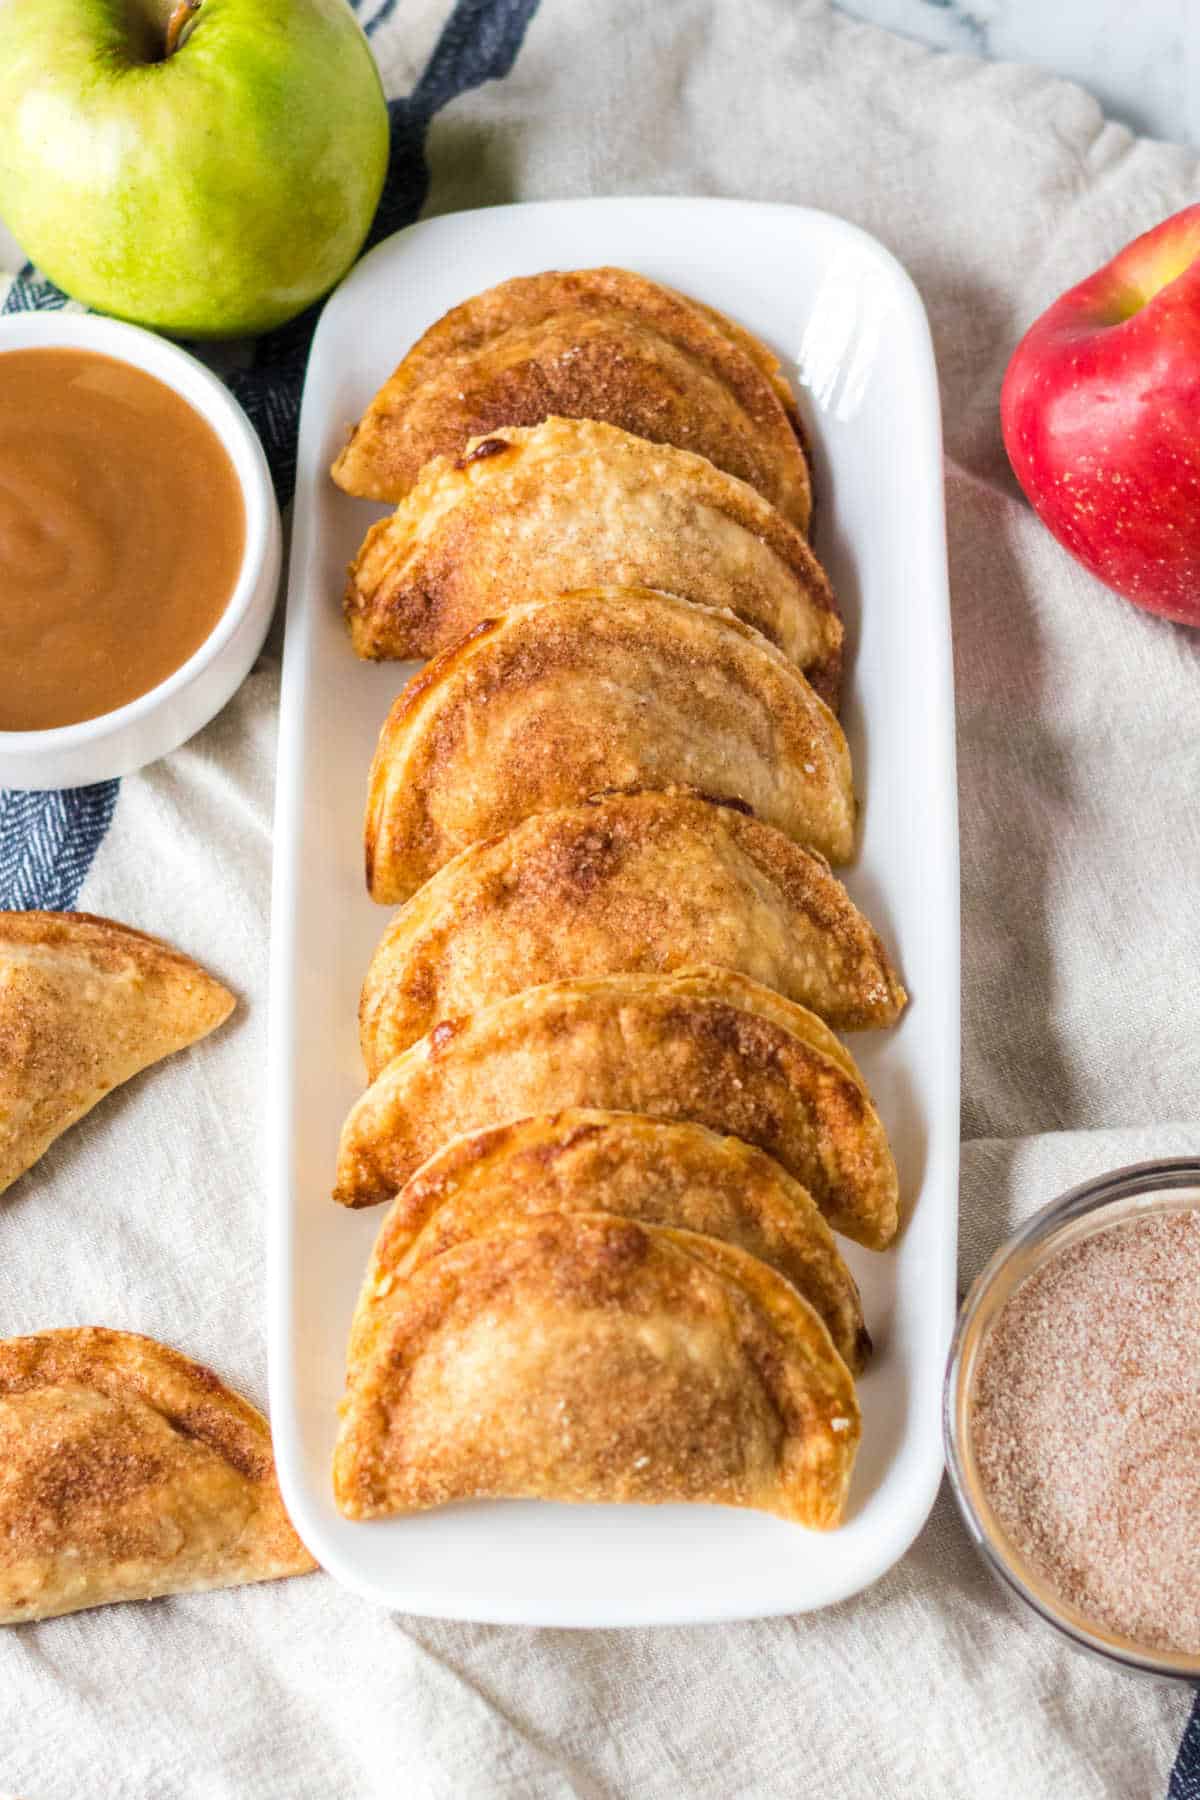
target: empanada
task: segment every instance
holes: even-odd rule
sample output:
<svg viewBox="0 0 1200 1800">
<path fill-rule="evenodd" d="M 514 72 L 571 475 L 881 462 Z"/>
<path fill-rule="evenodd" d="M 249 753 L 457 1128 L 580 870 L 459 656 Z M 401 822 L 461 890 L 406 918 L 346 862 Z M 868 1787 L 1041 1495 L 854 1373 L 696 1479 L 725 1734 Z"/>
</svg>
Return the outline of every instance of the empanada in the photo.
<svg viewBox="0 0 1200 1800">
<path fill-rule="evenodd" d="M 510 606 L 607 583 L 666 590 L 693 602 L 730 610 L 779 645 L 831 707 L 837 705 L 842 652 L 842 624 L 828 580 L 805 540 L 758 492 L 701 457 L 597 422 L 552 418 L 533 428 L 505 428 L 471 444 L 464 458 L 440 457 L 428 465 L 394 515 L 372 526 L 351 569 L 344 603 L 354 649 L 365 658 L 426 658 L 451 645 L 473 626 Z"/>
<path fill-rule="evenodd" d="M 809 844 L 833 861 L 845 861 L 852 851 L 855 810 L 849 753 L 837 720 L 783 653 L 733 616 L 642 589 L 590 590 L 518 608 L 483 624 L 413 677 L 392 707 L 379 739 L 369 782 L 365 835 L 367 884 L 375 900 L 403 901 L 458 851 L 527 817 L 613 787 L 685 785 L 740 800 L 792 838 Z"/>
<path fill-rule="evenodd" d="M 813 1308 L 777 1272 L 737 1248 L 696 1234 L 594 1214 L 526 1219 L 459 1245 L 422 1266 L 401 1289 L 368 1360 L 352 1373 L 333 1465 L 336 1502 L 347 1517 L 363 1520 L 477 1498 L 527 1497 L 576 1502 L 704 1502 L 758 1508 L 811 1527 L 832 1528 L 841 1519 L 861 1426 L 853 1381 Z"/>
<path fill-rule="evenodd" d="M 112 921 L 83 913 L 0 912 L 0 1192 L 35 1162 L 55 1139 L 113 1089 L 150 1064 L 197 1041 L 225 1020 L 235 1004 L 233 995 L 192 960 L 156 938 Z"/>
<path fill-rule="evenodd" d="M 575 1109 L 492 1127 L 454 1139 L 424 1165 L 399 1193 L 380 1231 L 355 1314 L 348 1360 L 352 1372 L 368 1356 L 397 1301 L 399 1289 L 415 1268 L 465 1240 L 486 1235 L 495 1225 L 538 1214 L 596 1212 L 689 1230 L 729 1242 L 774 1267 L 809 1301 L 825 1324 L 844 1362 L 857 1374 L 870 1351 L 858 1290 L 821 1215 L 806 1190 L 761 1150 L 691 1122 L 658 1120 L 634 1114 Z"/>
<path fill-rule="evenodd" d="M 872 1248 L 884 1248 L 898 1229 L 897 1173 L 882 1125 L 850 1055 L 817 1016 L 742 975 L 719 969 L 697 969 L 666 976 L 626 975 L 562 981 L 527 990 L 463 1019 L 445 1022 L 389 1063 L 350 1112 L 342 1131 L 335 1198 L 354 1207 L 391 1199 L 432 1153 L 457 1134 L 529 1115 L 579 1106 L 693 1120 L 759 1145 L 807 1187 L 831 1225 Z"/>
<path fill-rule="evenodd" d="M 70 1328 L 0 1342 L 0 1623 L 22 1623 L 113 1602 L 225 1587 L 308 1572 L 316 1567 L 287 1518 L 277 1486 L 268 1422 L 210 1370 L 143 1336 L 97 1328 Z"/>
<path fill-rule="evenodd" d="M 370 1077 L 442 1019 L 476 1010 L 521 989 L 566 977 L 670 970 L 702 962 L 739 970 L 815 1011 L 837 1029 L 891 1024 L 906 1004 L 903 988 L 879 939 L 823 859 L 735 807 L 692 791 L 647 791 L 609 794 L 575 807 L 535 814 L 504 836 L 474 845 L 447 864 L 406 903 L 387 929 L 367 972 L 360 1007 L 361 1044 Z"/>
<path fill-rule="evenodd" d="M 616 268 L 547 273 L 507 281 L 456 307 L 425 332 L 376 395 L 333 467 L 334 480 L 350 494 L 397 502 L 412 488 L 423 465 L 436 456 L 460 456 L 469 440 L 506 426 L 533 426 L 552 415 L 600 420 L 651 440 L 695 451 L 763 493 L 799 530 L 807 530 L 811 507 L 810 480 L 793 401 L 777 360 L 743 328 L 642 276 Z"/>
</svg>

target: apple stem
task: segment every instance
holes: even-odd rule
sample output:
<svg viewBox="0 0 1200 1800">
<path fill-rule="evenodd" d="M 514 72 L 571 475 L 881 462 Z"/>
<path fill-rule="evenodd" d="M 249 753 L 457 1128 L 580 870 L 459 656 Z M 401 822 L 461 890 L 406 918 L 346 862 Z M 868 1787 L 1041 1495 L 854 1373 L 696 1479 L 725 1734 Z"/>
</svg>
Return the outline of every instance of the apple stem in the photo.
<svg viewBox="0 0 1200 1800">
<path fill-rule="evenodd" d="M 169 17 L 166 28 L 164 51 L 164 60 L 169 59 L 179 46 L 181 36 L 185 28 L 200 7 L 202 0 L 178 0 Z"/>
</svg>

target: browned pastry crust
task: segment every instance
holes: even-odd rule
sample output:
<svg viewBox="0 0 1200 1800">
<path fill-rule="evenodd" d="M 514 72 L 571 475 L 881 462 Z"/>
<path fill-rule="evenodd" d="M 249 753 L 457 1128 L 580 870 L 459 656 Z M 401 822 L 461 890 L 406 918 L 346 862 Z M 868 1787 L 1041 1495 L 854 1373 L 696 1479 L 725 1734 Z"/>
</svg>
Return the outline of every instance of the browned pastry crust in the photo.
<svg viewBox="0 0 1200 1800">
<path fill-rule="evenodd" d="M 741 800 L 770 823 L 837 862 L 852 851 L 855 809 L 849 755 L 838 721 L 781 652 L 732 616 L 645 589 L 590 590 L 518 608 L 480 626 L 409 681 L 384 723 L 371 770 L 365 828 L 367 888 L 379 902 L 403 901 L 458 851 L 527 817 L 614 788 L 684 784 Z"/>
<path fill-rule="evenodd" d="M 737 1248 L 707 1237 L 595 1214 L 524 1219 L 459 1245 L 422 1266 L 401 1289 L 369 1359 L 352 1373 L 334 1463 L 335 1496 L 344 1515 L 363 1520 L 476 1498 L 527 1497 L 576 1502 L 704 1502 L 758 1508 L 811 1527 L 830 1528 L 841 1519 L 861 1426 L 853 1381 L 813 1308 L 775 1271 Z"/>
<path fill-rule="evenodd" d="M 150 1064 L 198 1040 L 222 1022 L 235 1006 L 234 996 L 191 959 L 157 939 L 115 922 L 84 913 L 0 912 L 0 1192 L 36 1161 L 56 1138 L 114 1088 Z"/>
<path fill-rule="evenodd" d="M 287 1519 L 277 1485 L 268 1422 L 210 1370 L 145 1337 L 98 1328 L 71 1328 L 0 1342 L 0 1623 L 22 1623 L 112 1602 L 223 1587 L 307 1572 L 316 1567 Z"/>
<path fill-rule="evenodd" d="M 759 490 L 800 530 L 807 530 L 811 507 L 809 472 L 778 361 L 741 327 L 640 275 L 614 268 L 547 273 L 503 282 L 450 311 L 425 333 L 378 392 L 333 466 L 333 479 L 350 494 L 397 503 L 412 488 L 423 466 L 435 456 L 459 456 L 469 440 L 507 426 L 535 426 L 550 415 L 600 420 L 650 440 L 694 451 Z"/>
<path fill-rule="evenodd" d="M 370 1076 L 444 1018 L 470 1013 L 521 989 L 571 976 L 664 971 L 705 962 L 739 970 L 813 1010 L 837 1029 L 889 1025 L 899 1016 L 907 997 L 879 939 L 824 860 L 734 806 L 683 789 L 604 795 L 577 807 L 536 814 L 504 836 L 476 844 L 445 865 L 396 913 L 368 969 L 359 1009 L 363 1055 Z"/>
<path fill-rule="evenodd" d="M 898 1229 L 898 1182 L 887 1138 L 849 1053 L 815 1015 L 743 976 L 722 969 L 696 969 L 665 976 L 623 975 L 556 982 L 524 991 L 464 1019 L 445 1022 L 389 1063 L 350 1112 L 342 1131 L 335 1198 L 352 1207 L 390 1200 L 433 1152 L 460 1133 L 526 1116 L 578 1106 L 694 1120 L 762 1147 L 808 1188 L 830 1224 L 869 1247 L 884 1248 Z"/>
<path fill-rule="evenodd" d="M 344 603 L 354 649 L 364 659 L 423 659 L 449 647 L 479 622 L 517 604 L 604 584 L 662 589 L 699 604 L 728 609 L 780 646 L 829 705 L 837 707 L 842 657 L 842 624 L 828 580 L 803 536 L 754 489 L 693 454 L 592 421 L 551 418 L 532 428 L 506 428 L 471 442 L 464 457 L 436 459 L 425 467 L 394 515 L 372 526 L 350 570 Z"/>
<path fill-rule="evenodd" d="M 484 1236 L 498 1224 L 532 1215 L 595 1212 L 684 1229 L 729 1242 L 769 1264 L 790 1281 L 822 1318 L 839 1353 L 853 1373 L 861 1370 L 871 1347 L 856 1286 L 812 1197 L 767 1155 L 737 1139 L 720 1136 L 697 1124 L 626 1114 L 575 1109 L 497 1126 L 456 1138 L 428 1161 L 399 1193 L 380 1230 L 354 1318 L 348 1361 L 351 1373 L 367 1359 L 397 1300 L 399 1289 L 415 1268 L 467 1239 Z"/>
</svg>

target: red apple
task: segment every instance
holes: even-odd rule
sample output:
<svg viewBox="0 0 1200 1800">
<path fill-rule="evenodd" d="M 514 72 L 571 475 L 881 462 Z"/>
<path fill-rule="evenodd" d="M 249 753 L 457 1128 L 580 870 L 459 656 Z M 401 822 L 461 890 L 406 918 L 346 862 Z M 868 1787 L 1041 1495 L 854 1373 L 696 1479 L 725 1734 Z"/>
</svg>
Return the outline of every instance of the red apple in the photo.
<svg viewBox="0 0 1200 1800">
<path fill-rule="evenodd" d="M 1128 245 L 1111 262 L 1057 300 L 1029 329 L 1008 365 L 1001 396 L 1002 434 L 1016 477 L 1045 525 L 1079 561 L 1115 591 L 1147 610 L 1187 624 L 1200 625 L 1200 204 L 1184 209 Z"/>
</svg>

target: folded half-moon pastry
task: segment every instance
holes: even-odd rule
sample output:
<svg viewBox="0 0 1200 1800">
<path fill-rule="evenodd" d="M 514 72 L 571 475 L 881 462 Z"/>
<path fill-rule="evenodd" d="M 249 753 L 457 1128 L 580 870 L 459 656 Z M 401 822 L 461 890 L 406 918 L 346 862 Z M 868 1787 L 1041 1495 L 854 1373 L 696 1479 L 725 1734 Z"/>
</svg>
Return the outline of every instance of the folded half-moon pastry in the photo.
<svg viewBox="0 0 1200 1800">
<path fill-rule="evenodd" d="M 813 1308 L 773 1269 L 729 1244 L 690 1233 L 593 1214 L 537 1217 L 495 1229 L 424 1264 L 401 1289 L 367 1359 L 351 1373 L 333 1465 L 336 1502 L 348 1518 L 369 1519 L 468 1499 L 518 1497 L 577 1502 L 704 1502 L 758 1508 L 817 1529 L 839 1524 L 861 1429 L 853 1380 Z"/>
<path fill-rule="evenodd" d="M 381 732 L 370 775 L 365 830 L 367 887 L 379 902 L 403 901 L 457 852 L 532 815 L 616 787 L 684 784 L 739 800 L 792 838 L 809 844 L 833 861 L 845 861 L 852 851 L 855 808 L 848 748 L 836 719 L 782 652 L 732 616 L 643 589 L 590 590 L 519 608 L 483 624 L 413 677 L 394 704 Z"/>
<path fill-rule="evenodd" d="M 116 1087 L 150 1064 L 197 1041 L 225 1020 L 235 1004 L 233 995 L 191 959 L 157 939 L 112 921 L 82 913 L 0 912 L 0 1192 L 27 1170 L 58 1136 Z"/>
<path fill-rule="evenodd" d="M 838 1029 L 890 1025 L 905 1005 L 905 992 L 875 932 L 822 858 L 734 806 L 686 789 L 606 794 L 579 806 L 535 814 L 504 836 L 477 843 L 444 866 L 396 913 L 368 968 L 360 1006 L 361 1043 L 369 1076 L 444 1018 L 471 1012 L 522 989 L 566 977 L 665 971 L 699 963 L 737 969 L 808 1007 Z"/>
<path fill-rule="evenodd" d="M 38 1620 L 106 1603 L 218 1588 L 308 1572 L 316 1566 L 287 1519 L 276 1480 L 269 1427 L 261 1414 L 205 1368 L 148 1338 L 110 1330 L 78 1327 L 0 1342 L 0 1624 Z"/>
<path fill-rule="evenodd" d="M 776 358 L 743 328 L 640 275 L 614 268 L 536 274 L 502 283 L 453 309 L 426 332 L 375 396 L 333 467 L 334 480 L 350 494 L 399 502 L 433 456 L 460 456 L 469 440 L 506 426 L 533 426 L 550 416 L 597 419 L 653 441 L 692 450 L 758 489 L 800 530 L 807 530 L 811 506 L 809 474 L 793 402 Z"/>
<path fill-rule="evenodd" d="M 624 975 L 556 982 L 524 991 L 461 1020 L 447 1021 L 388 1063 L 351 1111 L 341 1133 L 335 1199 L 355 1207 L 391 1199 L 429 1156 L 458 1134 L 521 1117 L 578 1106 L 692 1120 L 760 1146 L 806 1186 L 832 1226 L 871 1248 L 886 1247 L 898 1224 L 898 1179 L 887 1139 L 861 1077 L 847 1051 L 814 1014 L 742 975 L 719 969 L 697 969 L 666 976 Z"/>
<path fill-rule="evenodd" d="M 352 1372 L 368 1355 L 412 1270 L 463 1241 L 485 1235 L 498 1224 L 538 1214 L 595 1212 L 684 1229 L 731 1243 L 780 1271 L 817 1311 L 844 1361 L 857 1374 L 870 1351 L 858 1290 L 824 1221 L 807 1191 L 761 1150 L 691 1122 L 653 1119 L 640 1115 L 575 1109 L 489 1128 L 454 1139 L 424 1165 L 399 1193 L 381 1228 L 354 1317 L 348 1361 Z"/>
<path fill-rule="evenodd" d="M 428 465 L 394 515 L 372 526 L 351 569 L 344 602 L 352 640 L 360 657 L 387 659 L 426 658 L 451 645 L 476 624 L 511 606 L 580 588 L 614 584 L 662 589 L 703 605 L 731 610 L 778 645 L 832 707 L 837 705 L 843 632 L 831 587 L 803 536 L 754 489 L 699 456 L 592 421 L 551 418 L 533 428 L 505 428 L 473 442 L 464 458 L 438 458 Z"/>
</svg>

